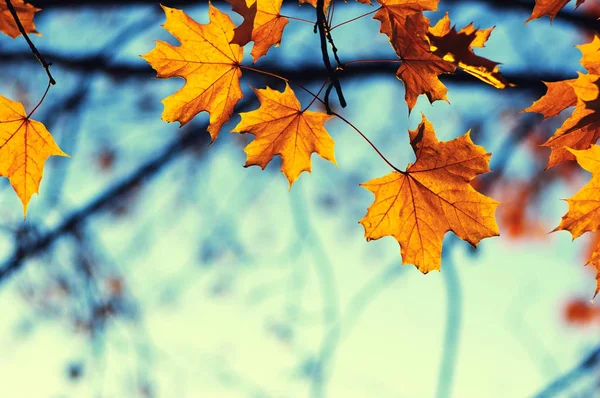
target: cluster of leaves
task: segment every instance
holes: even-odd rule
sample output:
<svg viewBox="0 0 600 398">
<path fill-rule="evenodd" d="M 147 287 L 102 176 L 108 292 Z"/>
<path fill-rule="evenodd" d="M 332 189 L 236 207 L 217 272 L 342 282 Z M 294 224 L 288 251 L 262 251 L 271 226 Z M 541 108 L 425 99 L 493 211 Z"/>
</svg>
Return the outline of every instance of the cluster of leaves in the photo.
<svg viewBox="0 0 600 398">
<path fill-rule="evenodd" d="M 594 145 L 600 137 L 600 37 L 595 36 L 592 42 L 578 46 L 583 55 L 580 63 L 589 73 L 580 73 L 577 79 L 548 83 L 548 92 L 525 111 L 542 113 L 545 118 L 554 117 L 567 108 L 575 106 L 572 115 L 557 129 L 552 137 L 542 145 L 550 147 L 552 151 L 548 163 L 548 168 L 569 160 L 576 160 L 579 165 L 593 175 L 591 181 L 567 201 L 570 209 L 563 217 L 560 224 L 555 230 L 569 230 L 574 239 L 586 232 L 598 231 L 600 224 L 600 198 L 598 194 L 600 187 L 600 146 Z M 597 269 L 597 284 L 596 295 L 600 289 L 600 243 L 593 251 L 587 263 Z"/>
<path fill-rule="evenodd" d="M 360 223 L 364 226 L 367 240 L 393 236 L 400 244 L 403 262 L 413 264 L 424 273 L 440 269 L 443 236 L 449 231 L 475 246 L 484 238 L 499 235 L 494 213 L 498 202 L 476 191 L 470 183 L 477 175 L 488 172 L 490 154 L 472 142 L 468 134 L 448 142 L 439 142 L 432 126 L 423 115 L 422 123 L 408 134 L 417 160 L 403 171 L 386 161 L 394 170 L 389 174 L 361 185 L 375 194 L 375 200 Z M 164 27 L 180 41 L 180 47 L 158 41 L 155 49 L 143 56 L 162 78 L 181 77 L 187 80 L 182 89 L 164 100 L 163 119 L 169 122 L 178 121 L 183 125 L 201 111 L 210 113 L 209 133 L 214 141 L 225 123 L 231 118 L 236 104 L 242 97 L 239 81 L 244 70 L 268 74 L 273 73 L 242 65 L 243 47 L 253 41 L 251 55 L 254 62 L 266 55 L 272 46 L 279 45 L 288 19 L 281 14 L 281 0 L 229 0 L 233 10 L 245 19 L 237 28 L 227 15 L 209 4 L 210 23 L 203 25 L 197 23 L 180 10 L 164 7 L 167 18 Z M 380 7 L 371 13 L 380 23 L 380 32 L 386 35 L 401 63 L 395 75 L 404 83 L 406 102 L 410 113 L 422 93 L 431 101 L 446 100 L 447 89 L 438 78 L 442 74 L 452 73 L 458 68 L 499 89 L 512 85 L 500 73 L 497 63 L 476 55 L 472 49 L 484 46 L 493 29 L 478 30 L 471 24 L 459 30 L 452 26 L 447 14 L 433 26 L 423 12 L 436 10 L 438 0 L 411 2 L 400 0 L 377 0 Z M 269 88 L 254 90 L 261 104 L 257 110 L 241 114 L 241 121 L 232 132 L 253 134 L 256 138 L 246 147 L 247 165 L 258 165 L 264 169 L 276 154 L 282 157 L 282 170 L 291 187 L 302 172 L 311 170 L 310 155 L 315 152 L 335 164 L 334 141 L 324 128 L 325 121 L 337 117 L 359 132 L 351 123 L 330 108 L 328 94 L 332 87 L 339 89 L 338 74 L 332 74 L 323 86 L 330 85 L 323 100 L 317 92 L 309 105 L 303 109 L 288 83 L 295 84 L 282 76 L 276 76 L 287 82 L 283 93 Z M 312 2 L 317 9 L 317 25 L 322 26 L 341 71 L 346 65 L 339 62 L 325 13 L 329 3 Z M 548 15 L 553 18 L 566 1 L 557 9 L 557 2 L 538 1 L 530 19 Z M 555 113 L 574 104 L 572 98 L 559 102 L 548 94 L 532 111 L 548 103 Z M 309 107 L 317 101 L 325 105 L 327 113 L 308 111 Z M 578 121 L 591 113 L 583 103 L 577 109 Z M 556 158 L 556 152 L 571 154 L 562 142 L 556 145 L 551 160 Z M 599 52 L 590 43 L 589 58 Z M 325 66 L 330 70 L 328 54 L 323 53 Z M 362 4 L 372 5 L 370 0 L 358 0 Z M 598 139 L 592 134 L 586 144 Z M 564 221 L 559 229 L 568 229 Z M 573 134 L 567 127 L 566 134 Z"/>
<path fill-rule="evenodd" d="M 210 114 L 208 131 L 214 141 L 243 96 L 240 84 L 243 72 L 261 73 L 286 81 L 283 93 L 268 87 L 254 90 L 261 105 L 257 110 L 240 114 L 241 120 L 232 132 L 254 135 L 254 139 L 245 149 L 247 156 L 246 166 L 257 165 L 264 169 L 276 154 L 282 158 L 281 170 L 292 186 L 303 171 L 311 171 L 311 154 L 315 153 L 335 164 L 334 141 L 325 128 L 325 123 L 333 118 L 343 121 L 363 137 L 394 171 L 361 185 L 376 195 L 374 201 L 361 221 L 368 241 L 392 235 L 400 244 L 403 262 L 413 264 L 423 273 L 440 269 L 443 236 L 450 230 L 475 247 L 482 239 L 499 235 L 494 213 L 499 202 L 478 192 L 471 183 L 476 176 L 487 172 L 491 154 L 473 143 L 468 133 L 449 142 L 440 142 L 425 115 L 417 128 L 409 131 L 410 143 L 416 155 L 416 162 L 402 171 L 388 161 L 357 128 L 330 107 L 329 94 L 334 87 L 341 106 L 345 106 L 340 80 L 349 64 L 379 60 L 357 60 L 341 64 L 333 39 L 329 16 L 333 7 L 328 0 L 299 0 L 316 8 L 315 33 L 319 30 L 323 62 L 329 76 L 317 94 L 286 78 L 242 63 L 245 45 L 254 42 L 250 54 L 254 64 L 281 42 L 285 26 L 294 18 L 281 15 L 282 0 L 228 0 L 233 11 L 243 16 L 243 22 L 236 27 L 229 17 L 209 3 L 209 24 L 199 24 L 181 10 L 163 6 L 166 16 L 165 29 L 180 41 L 178 46 L 159 41 L 154 49 L 143 56 L 161 78 L 181 77 L 187 81 L 181 90 L 163 100 L 163 120 L 184 125 L 202 111 Z M 496 88 L 503 89 L 512 85 L 500 74 L 498 63 L 476 55 L 474 49 L 484 46 L 494 28 L 479 30 L 471 24 L 460 29 L 453 27 L 447 14 L 433 25 L 423 12 L 437 10 L 439 0 L 377 0 L 378 8 L 342 24 L 370 15 L 380 23 L 379 31 L 387 36 L 400 64 L 395 76 L 403 83 L 409 113 L 420 95 L 425 95 L 429 101 L 446 100 L 447 89 L 439 79 L 440 75 L 452 73 L 459 69 Z M 579 47 L 584 54 L 582 64 L 589 71 L 576 79 L 548 84 L 548 93 L 528 109 L 550 117 L 573 105 L 573 114 L 545 145 L 553 148 L 548 167 L 573 159 L 594 175 L 589 184 L 569 200 L 569 210 L 556 230 L 569 230 L 575 238 L 600 226 L 600 206 L 595 194 L 600 186 L 600 147 L 593 145 L 599 137 L 600 38 Z M 44 98 L 28 115 L 21 104 L 0 96 L 0 174 L 9 178 L 26 211 L 31 196 L 38 191 L 45 160 L 52 155 L 65 156 L 44 126 L 30 118 Z M 26 35 L 36 32 L 32 17 L 38 9 L 19 0 L 0 0 L 0 29 L 13 38 L 22 34 L 48 73 L 49 83 L 46 92 L 54 82 L 44 61 Z M 552 19 L 569 0 L 536 0 L 536 5 L 528 21 L 546 15 Z M 303 108 L 290 85 L 308 92 L 314 99 Z M 588 262 L 597 268 L 598 291 L 600 287 L 600 250 L 598 246 Z M 309 110 L 316 102 L 325 107 L 326 112 Z M 331 50 L 337 66 L 332 66 L 328 55 Z M 356 0 L 364 5 L 374 7 L 370 0 Z"/>
<path fill-rule="evenodd" d="M 476 175 L 487 172 L 490 155 L 471 141 L 468 135 L 447 143 L 438 142 L 431 124 L 424 118 L 417 130 L 411 132 L 411 142 L 418 160 L 404 172 L 396 168 L 392 174 L 365 184 L 377 197 L 362 222 L 369 240 L 391 235 L 400 243 L 404 262 L 415 264 L 423 273 L 440 268 L 442 239 L 450 229 L 475 246 L 482 238 L 498 235 L 498 229 L 493 215 L 497 202 L 476 192 L 469 183 Z M 154 50 L 143 56 L 162 78 L 181 77 L 187 81 L 182 89 L 164 100 L 163 120 L 185 124 L 200 112 L 207 111 L 210 115 L 209 133 L 214 141 L 222 127 L 230 118 L 235 105 L 242 97 L 239 81 L 243 70 L 271 74 L 242 64 L 243 45 L 254 42 L 251 53 L 254 62 L 265 55 L 272 46 L 278 44 L 288 20 L 280 14 L 281 1 L 261 0 L 250 3 L 232 0 L 233 9 L 244 17 L 243 23 L 237 28 L 227 15 L 209 4 L 210 23 L 205 25 L 195 22 L 181 10 L 163 7 L 167 17 L 164 27 L 180 41 L 180 47 L 158 41 Z M 498 64 L 474 54 L 472 47 L 482 47 L 493 29 L 479 30 L 470 25 L 458 31 L 450 25 L 448 14 L 433 27 L 422 11 L 437 9 L 437 0 L 411 2 L 382 0 L 373 17 L 381 22 L 380 31 L 387 35 L 401 63 L 396 76 L 404 82 L 409 110 L 413 108 L 419 95 L 424 94 L 432 101 L 445 100 L 447 90 L 437 77 L 443 73 L 451 73 L 459 68 L 498 88 L 505 88 L 508 84 L 498 71 Z M 333 140 L 324 127 L 325 122 L 336 116 L 345 121 L 344 117 L 330 110 L 328 102 L 311 93 L 315 99 L 304 109 L 287 82 L 284 93 L 268 88 L 254 90 L 261 104 L 257 110 L 241 114 L 241 122 L 231 131 L 252 134 L 256 137 L 246 148 L 247 158 L 246 166 L 255 165 L 265 168 L 276 154 L 282 157 L 282 170 L 291 187 L 302 172 L 311 170 L 310 155 L 315 152 L 335 164 Z M 329 114 L 307 110 L 317 101 L 325 104 Z M 330 29 L 326 21 L 316 21 L 323 24 L 330 41 Z"/>
</svg>

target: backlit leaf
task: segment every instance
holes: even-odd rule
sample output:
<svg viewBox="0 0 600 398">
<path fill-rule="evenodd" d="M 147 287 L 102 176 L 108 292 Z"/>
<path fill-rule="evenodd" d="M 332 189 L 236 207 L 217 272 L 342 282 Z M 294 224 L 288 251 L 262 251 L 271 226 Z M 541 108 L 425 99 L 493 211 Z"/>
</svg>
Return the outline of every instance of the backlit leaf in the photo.
<svg viewBox="0 0 600 398">
<path fill-rule="evenodd" d="M 575 105 L 573 113 L 555 132 L 543 145 L 552 149 L 548 163 L 548 168 L 569 160 L 573 160 L 574 156 L 567 148 L 581 150 L 589 148 L 600 138 L 600 39 L 597 35 L 590 43 L 578 46 L 583 55 L 581 63 L 588 70 L 588 74 L 579 74 L 579 78 L 551 83 L 545 83 L 549 89 L 546 94 L 524 111 L 541 113 L 546 118 L 557 115 L 568 107 Z"/>
<path fill-rule="evenodd" d="M 52 155 L 67 156 L 58 146 L 46 128 L 42 123 L 28 118 L 22 104 L 0 96 L 0 175 L 9 178 L 11 184 L 23 204 L 24 214 L 26 216 L 28 204 L 32 195 L 38 193 L 44 165 L 47 158 Z"/>
<path fill-rule="evenodd" d="M 142 56 L 157 72 L 157 77 L 162 78 L 180 77 L 186 80 L 184 87 L 174 94 L 164 99 L 163 120 L 170 122 L 179 121 L 183 126 L 200 112 L 205 111 L 210 114 L 209 132 L 213 141 L 216 139 L 223 124 L 229 120 L 237 103 L 243 96 L 239 83 L 241 72 L 239 65 L 243 56 L 243 50 L 239 45 L 230 43 L 234 35 L 234 25 L 230 18 L 209 3 L 210 24 L 199 24 L 180 10 L 163 6 L 166 16 L 166 22 L 163 26 L 180 41 L 181 46 L 175 46 L 157 40 L 155 49 Z"/>
<path fill-rule="evenodd" d="M 361 185 L 375 194 L 375 199 L 360 223 L 364 226 L 366 240 L 379 239 L 385 236 L 393 236 L 400 244 L 403 263 L 413 264 L 423 273 L 440 269 L 443 238 L 446 232 L 452 231 L 460 238 L 475 246 L 484 238 L 499 235 L 494 213 L 498 202 L 476 191 L 469 182 L 476 176 L 490 171 L 488 166 L 490 154 L 486 153 L 484 148 L 473 143 L 468 133 L 456 139 L 446 142 L 439 142 L 431 125 L 423 115 L 423 120 L 416 130 L 409 131 L 413 149 L 416 155 L 416 162 L 408 166 L 405 172 L 395 171 L 383 177 L 374 179 Z"/>
<path fill-rule="evenodd" d="M 235 29 L 235 34 L 232 40 L 233 43 L 243 46 L 252 40 L 254 43 L 251 53 L 254 62 L 266 54 L 270 47 L 280 44 L 284 28 L 288 24 L 288 20 L 280 15 L 282 0 L 241 0 L 227 0 L 232 6 L 233 10 L 244 17 L 243 23 Z"/>
<path fill-rule="evenodd" d="M 597 192 L 600 192 L 600 146 L 595 145 L 585 150 L 568 149 L 575 157 L 579 165 L 584 169 L 592 173 L 592 178 L 582 189 L 573 196 L 567 200 L 569 207 L 569 211 L 563 216 L 559 225 L 554 231 L 565 230 L 569 231 L 574 240 L 586 232 L 591 232 L 600 230 L 600 197 Z M 589 264 L 596 268 L 596 273 L 597 287 L 594 296 L 600 291 L 600 245 L 593 252 L 587 264 Z"/>
<path fill-rule="evenodd" d="M 290 188 L 303 171 L 311 172 L 311 154 L 315 152 L 325 159 L 336 164 L 334 153 L 334 141 L 324 128 L 324 123 L 334 117 L 324 113 L 301 110 L 300 103 L 291 88 L 287 84 L 284 93 L 268 88 L 254 90 L 261 104 L 258 109 L 250 112 L 240 113 L 242 119 L 232 132 L 254 134 L 255 138 L 245 149 L 247 156 L 246 166 L 257 165 L 264 169 L 276 154 L 282 157 L 282 165 L 281 170 L 288 180 Z"/>
</svg>

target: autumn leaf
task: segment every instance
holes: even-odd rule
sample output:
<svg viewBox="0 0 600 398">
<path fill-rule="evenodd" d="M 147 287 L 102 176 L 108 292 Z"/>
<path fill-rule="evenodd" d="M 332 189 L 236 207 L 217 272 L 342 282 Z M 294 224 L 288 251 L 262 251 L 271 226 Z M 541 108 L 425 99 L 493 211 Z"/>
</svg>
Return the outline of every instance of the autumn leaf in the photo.
<svg viewBox="0 0 600 398">
<path fill-rule="evenodd" d="M 12 4 L 26 33 L 39 34 L 36 29 L 34 22 L 34 14 L 42 9 L 33 6 L 33 5 L 26 3 L 22 0 L 11 0 L 11 4 Z M 13 38 L 15 38 L 21 35 L 13 16 L 10 11 L 5 0 L 0 0 L 0 31 Z"/>
<path fill-rule="evenodd" d="M 417 129 L 409 131 L 412 146 L 416 156 L 415 164 L 410 164 L 405 172 L 395 171 L 383 177 L 374 179 L 361 185 L 376 195 L 374 203 L 369 207 L 366 214 L 360 222 L 364 227 L 367 240 L 379 239 L 385 236 L 393 236 L 400 244 L 403 263 L 413 264 L 423 273 L 440 269 L 443 238 L 446 232 L 453 231 L 457 236 L 475 246 L 484 238 L 499 235 L 494 215 L 498 202 L 476 191 L 470 183 L 476 176 L 490 171 L 488 166 L 490 154 L 485 152 L 484 148 L 473 143 L 468 132 L 459 138 L 446 142 L 439 142 L 431 124 L 424 117 Z"/>
<path fill-rule="evenodd" d="M 553 231 L 564 230 L 569 231 L 574 240 L 586 232 L 598 231 L 600 228 L 600 197 L 597 195 L 600 190 L 600 146 L 595 145 L 590 148 L 585 150 L 568 149 L 575 157 L 578 164 L 584 169 L 592 174 L 591 180 L 578 192 L 573 196 L 566 200 L 569 206 L 569 210 L 563 217 L 558 227 Z M 595 267 L 597 275 L 597 287 L 594 296 L 600 291 L 600 245 L 596 247 L 587 263 Z"/>
<path fill-rule="evenodd" d="M 142 56 L 157 72 L 157 77 L 162 78 L 180 77 L 186 80 L 184 87 L 162 101 L 165 106 L 162 117 L 167 122 L 179 121 L 182 127 L 200 112 L 205 111 L 210 114 L 209 132 L 213 141 L 216 139 L 223 124 L 229 120 L 237 103 L 243 96 L 239 83 L 242 72 L 239 66 L 243 56 L 243 50 L 239 45 L 230 43 L 234 35 L 234 25 L 230 18 L 209 3 L 210 24 L 199 24 L 180 10 L 163 6 L 166 16 L 166 22 L 163 26 L 180 41 L 181 46 L 175 46 L 157 40 L 155 49 Z"/>
<path fill-rule="evenodd" d="M 587 149 L 597 141 L 600 137 L 600 37 L 596 36 L 591 43 L 577 46 L 583 54 L 581 64 L 588 70 L 588 74 L 579 74 L 578 78 L 546 84 L 548 88 L 547 93 L 523 112 L 535 112 L 543 114 L 545 118 L 553 117 L 569 107 L 575 105 L 573 113 L 555 132 L 543 145 L 551 148 L 551 152 L 547 167 L 549 168 L 568 160 L 573 160 L 574 156 L 567 148 L 580 150 Z"/>
<path fill-rule="evenodd" d="M 232 6 L 233 11 L 243 16 L 244 20 L 242 24 L 234 30 L 234 36 L 231 42 L 243 46 L 249 42 L 253 41 L 254 45 L 251 51 L 254 63 L 261 57 L 264 56 L 273 45 L 279 45 L 281 41 L 283 31 L 288 22 L 288 20 L 280 15 L 282 0 L 249 0 L 251 4 L 247 4 L 246 0 L 227 0 Z"/>
<path fill-rule="evenodd" d="M 529 107 L 524 110 L 526 112 L 535 112 L 543 114 L 544 118 L 545 119 L 556 116 L 568 107 L 575 106 L 577 102 L 577 97 L 571 84 L 576 80 L 574 79 L 555 82 L 543 82 L 547 87 L 547 93 Z"/>
<path fill-rule="evenodd" d="M 254 134 L 255 138 L 245 149 L 247 156 L 245 167 L 258 164 L 263 170 L 275 155 L 280 155 L 282 160 L 281 170 L 288 180 L 290 188 L 303 171 L 311 172 L 311 154 L 315 152 L 325 159 L 335 164 L 334 149 L 334 141 L 324 128 L 324 123 L 334 116 L 323 113 L 301 110 L 300 103 L 287 83 L 283 93 L 270 88 L 254 90 L 260 102 L 260 107 L 254 111 L 241 113 L 241 121 L 231 132 Z"/>
<path fill-rule="evenodd" d="M 527 23 L 534 19 L 537 19 L 543 16 L 548 15 L 552 21 L 558 13 L 565 5 L 572 0 L 537 0 L 531 15 L 526 22 Z M 575 8 L 579 7 L 579 6 L 585 2 L 585 0 L 577 0 Z"/>
<path fill-rule="evenodd" d="M 419 95 L 425 94 L 431 102 L 438 100 L 447 100 L 446 94 L 448 90 L 439 79 L 440 75 L 454 72 L 457 67 L 487 83 L 501 89 L 510 85 L 499 72 L 499 64 L 474 54 L 473 48 L 483 47 L 493 29 L 478 30 L 471 24 L 458 31 L 451 25 L 447 12 L 442 20 L 432 27 L 429 20 L 421 12 L 437 9 L 437 1 L 414 2 L 403 0 L 379 0 L 382 7 L 373 17 L 381 22 L 380 32 L 387 35 L 392 46 L 402 62 L 396 74 L 405 84 L 405 98 L 410 111 L 415 105 Z"/>
<path fill-rule="evenodd" d="M 500 73 L 498 63 L 476 55 L 472 48 L 483 47 L 489 38 L 494 28 L 491 28 L 482 30 L 476 29 L 472 23 L 458 31 L 454 27 L 450 28 L 450 22 L 447 12 L 443 19 L 438 22 L 434 27 L 429 29 L 428 37 L 431 43 L 431 51 L 444 60 L 451 63 L 462 70 L 491 85 L 499 89 L 503 89 L 508 86 L 512 86 Z"/>
<path fill-rule="evenodd" d="M 430 0 L 418 2 L 406 0 L 378 0 L 381 6 L 372 18 L 380 21 L 380 32 L 387 35 L 390 42 L 396 53 L 403 62 L 396 73 L 397 78 L 403 81 L 405 88 L 405 98 L 410 112 L 416 104 L 419 95 L 425 94 L 431 102 L 438 100 L 446 100 L 447 89 L 438 78 L 439 74 L 452 73 L 456 67 L 431 52 L 429 40 L 427 36 L 429 28 L 429 19 L 422 15 L 422 11 L 432 11 L 437 9 L 438 0 Z"/>
<path fill-rule="evenodd" d="M 46 128 L 43 124 L 28 117 L 22 104 L 8 99 L 0 95 L 0 175 L 9 178 L 11 184 L 23 204 L 24 214 L 26 216 L 28 204 L 32 195 L 38 192 L 45 162 L 48 157 L 53 155 L 62 156 L 67 156 L 58 146 Z"/>
<path fill-rule="evenodd" d="M 475 38 L 471 43 L 471 47 L 484 47 L 492 32 L 494 27 L 487 29 L 476 29 L 471 22 L 470 24 L 463 28 L 458 32 L 463 34 L 468 35 L 474 34 Z M 435 26 L 429 27 L 429 34 L 438 37 L 442 37 L 450 33 L 451 29 L 451 22 L 447 11 L 443 18 L 438 21 Z"/>
</svg>

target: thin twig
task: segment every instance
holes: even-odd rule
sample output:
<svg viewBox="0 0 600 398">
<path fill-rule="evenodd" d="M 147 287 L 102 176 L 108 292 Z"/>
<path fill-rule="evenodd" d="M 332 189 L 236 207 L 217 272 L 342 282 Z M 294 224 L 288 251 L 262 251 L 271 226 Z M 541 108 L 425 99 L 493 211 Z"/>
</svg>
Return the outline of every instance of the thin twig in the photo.
<svg viewBox="0 0 600 398">
<path fill-rule="evenodd" d="M 334 26 L 329 29 L 331 31 L 339 27 L 347 24 L 362 18 L 370 15 L 378 11 L 381 7 L 377 9 L 363 14 L 348 20 L 338 24 Z"/>
<path fill-rule="evenodd" d="M 27 34 L 21 22 L 15 9 L 10 0 L 6 0 L 6 3 L 9 10 L 15 21 L 20 32 L 27 42 L 32 52 L 45 69 L 48 76 L 50 85 L 55 85 L 56 81 L 51 74 L 49 68 L 52 64 L 46 61 L 39 52 Z"/>
<path fill-rule="evenodd" d="M 27 116 L 26 118 L 29 119 L 35 112 L 42 103 L 46 97 L 46 96 L 48 93 L 51 86 L 51 82 L 49 81 L 45 91 L 43 95 L 37 104 L 30 112 Z"/>
<path fill-rule="evenodd" d="M 389 166 L 397 172 L 403 174 L 407 174 L 406 172 L 401 170 L 392 164 L 378 149 L 359 129 L 346 119 L 342 116 L 334 112 L 330 113 L 343 121 L 357 132 L 377 153 Z"/>
</svg>

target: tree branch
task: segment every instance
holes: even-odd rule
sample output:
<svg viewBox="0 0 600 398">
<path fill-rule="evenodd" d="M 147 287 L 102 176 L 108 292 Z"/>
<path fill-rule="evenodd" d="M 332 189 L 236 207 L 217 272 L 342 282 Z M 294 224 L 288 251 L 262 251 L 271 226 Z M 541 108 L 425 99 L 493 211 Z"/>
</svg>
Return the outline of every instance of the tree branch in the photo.
<svg viewBox="0 0 600 398">
<path fill-rule="evenodd" d="M 327 70 L 328 78 L 330 82 L 325 94 L 324 99 L 325 106 L 328 114 L 332 112 L 329 105 L 329 94 L 332 87 L 334 87 L 338 96 L 339 102 L 343 109 L 347 106 L 337 74 L 337 68 L 335 71 L 330 63 L 327 46 L 327 38 L 332 46 L 334 52 L 335 58 L 339 65 L 341 64 L 337 56 L 337 50 L 329 33 L 329 28 L 324 11 L 324 0 L 317 0 L 316 12 L 317 18 L 317 22 L 315 28 L 315 34 L 317 28 L 319 33 L 320 39 L 321 50 L 323 62 Z"/>
<path fill-rule="evenodd" d="M 207 126 L 203 126 L 203 132 L 198 132 L 198 128 L 190 126 L 182 136 L 169 145 L 159 155 L 140 166 L 137 170 L 117 184 L 108 188 L 87 204 L 74 212 L 55 228 L 37 238 L 32 242 L 19 245 L 11 257 L 0 266 L 0 282 L 4 281 L 23 266 L 26 260 L 50 248 L 60 237 L 71 234 L 91 217 L 108 209 L 125 195 L 135 190 L 141 183 L 158 175 L 161 170 L 172 161 L 185 149 L 196 145 L 206 148 L 211 138 L 206 130 Z"/>
<path fill-rule="evenodd" d="M 96 56 L 73 57 L 52 52 L 51 56 L 55 65 L 60 65 L 61 68 L 81 72 L 91 72 L 104 74 L 116 78 L 120 81 L 128 79 L 148 79 L 156 76 L 156 72 L 145 64 L 119 63 L 111 62 L 108 58 Z M 574 78 L 576 74 L 560 74 L 542 71 L 533 73 L 527 72 L 506 73 L 502 74 L 517 86 L 503 91 L 522 90 L 541 95 L 546 92 L 546 87 L 541 81 L 556 81 Z M 273 63 L 264 62 L 261 68 L 300 83 L 326 80 L 329 77 L 320 64 L 305 64 L 290 68 Z M 389 63 L 361 63 L 345 67 L 342 77 L 346 79 L 365 78 L 373 76 L 387 75 L 391 78 L 395 76 L 397 66 Z M 493 90 L 497 90 L 458 69 L 455 74 L 442 76 L 442 80 L 451 84 L 475 85 Z M 0 51 L 0 62 L 4 65 L 32 62 L 29 53 L 6 51 Z"/>
<path fill-rule="evenodd" d="M 114 7 L 130 7 L 133 5 L 144 5 L 153 6 L 158 8 L 158 2 L 155 0 L 83 0 L 31 0 L 30 2 L 39 7 L 45 9 L 70 9 L 84 7 L 95 7 L 99 8 Z M 525 14 L 530 14 L 534 5 L 532 0 L 527 2 L 520 0 L 442 0 L 440 6 L 443 8 L 449 5 L 454 5 L 472 3 L 483 4 L 498 10 L 505 11 L 510 10 L 521 11 Z M 574 12 L 570 10 L 567 5 L 557 16 L 553 21 L 560 22 L 564 22 L 582 28 L 593 31 L 600 31 L 600 25 L 596 19 L 590 15 L 586 15 L 580 11 Z M 183 8 L 197 6 L 201 3 L 191 0 L 164 0 L 160 2 L 166 6 Z M 224 0 L 212 0 L 212 3 L 216 5 L 231 6 Z M 284 0 L 284 5 L 298 5 L 297 0 Z"/>
<path fill-rule="evenodd" d="M 39 52 L 29 37 L 21 22 L 15 9 L 10 0 L 6 0 L 6 4 L 19 30 L 24 38 L 28 44 L 32 52 L 36 58 L 41 64 L 46 71 L 48 76 L 50 85 L 55 85 L 56 83 L 50 72 L 49 67 L 52 65 L 46 61 Z"/>
<path fill-rule="evenodd" d="M 557 379 L 553 381 L 534 397 L 540 398 L 556 397 L 567 388 L 577 382 L 584 375 L 592 373 L 600 368 L 600 346 L 597 346 L 581 363 L 571 370 Z M 560 396 L 564 396 L 562 393 Z"/>
</svg>

